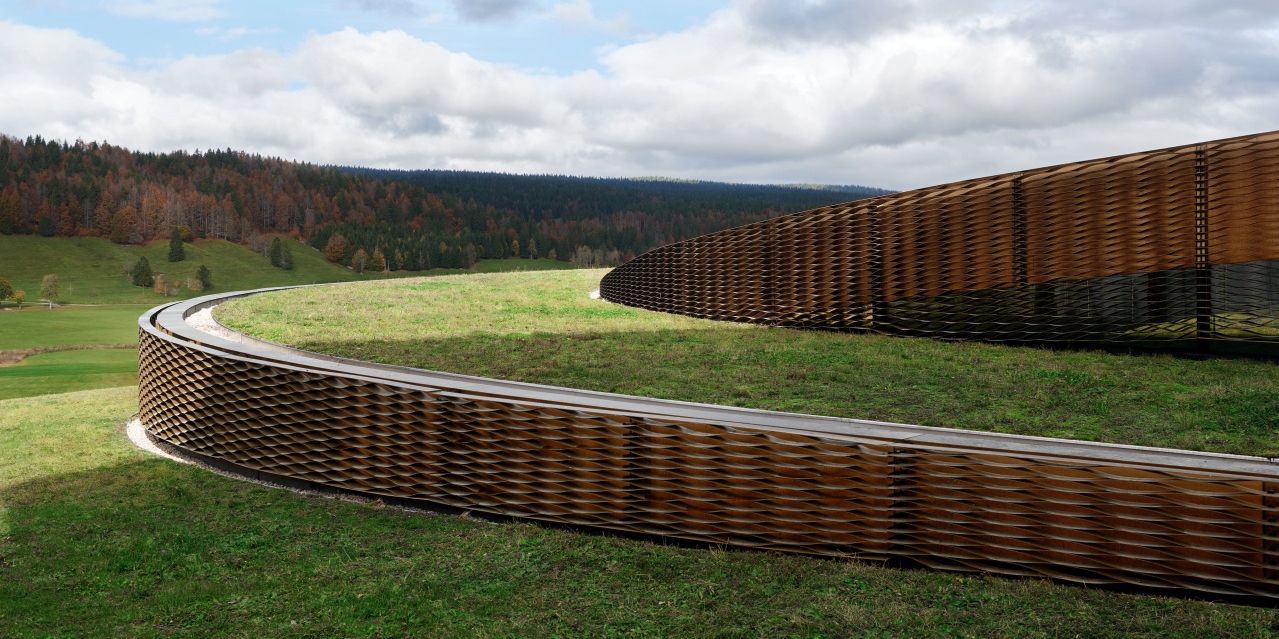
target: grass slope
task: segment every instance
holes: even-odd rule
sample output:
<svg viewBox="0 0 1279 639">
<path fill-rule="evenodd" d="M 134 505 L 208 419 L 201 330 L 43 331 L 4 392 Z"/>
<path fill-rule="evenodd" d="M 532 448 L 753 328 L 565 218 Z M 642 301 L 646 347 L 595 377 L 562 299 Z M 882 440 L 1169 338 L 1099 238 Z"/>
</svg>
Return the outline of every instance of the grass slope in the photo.
<svg viewBox="0 0 1279 639">
<path fill-rule="evenodd" d="M 479 275 L 290 291 L 249 298 L 217 308 L 217 317 L 234 328 L 275 341 L 332 354 L 410 366 L 646 396 L 827 415 L 1110 442 L 1279 457 L 1279 365 L 1243 360 L 1196 361 L 1159 355 L 1120 355 L 1086 351 L 1060 351 L 971 343 L 948 343 L 924 339 L 792 330 L 706 321 L 633 309 L 587 298 L 604 271 Z"/>
<path fill-rule="evenodd" d="M 82 304 L 161 303 L 167 298 L 150 290 L 132 286 L 124 272 L 125 266 L 146 255 L 154 272 L 179 277 L 184 283 L 202 264 L 210 268 L 216 291 L 239 290 L 264 287 L 399 277 L 409 273 L 359 275 L 348 269 L 325 261 L 316 250 L 287 237 L 296 266 L 289 272 L 272 267 L 267 258 L 242 245 L 220 240 L 201 240 L 185 245 L 186 260 L 174 264 L 167 261 L 168 241 L 156 241 L 144 246 L 124 246 L 94 237 L 68 238 L 0 234 L 0 276 L 9 278 L 15 289 L 26 290 L 28 302 L 39 297 L 40 281 L 44 274 L 57 273 L 63 285 L 59 301 Z M 477 271 L 571 268 L 569 263 L 547 260 L 495 260 L 478 262 Z M 178 298 L 195 296 L 184 287 Z M 458 272 L 441 269 L 418 274 Z"/>
<path fill-rule="evenodd" d="M 859 563 L 757 553 L 678 548 L 517 524 L 492 524 L 454 516 L 420 515 L 263 488 L 150 456 L 131 447 L 120 426 L 136 408 L 136 388 L 126 387 L 0 402 L 0 633 L 6 637 L 609 637 L 636 636 L 700 637 L 986 637 L 1148 637 L 1267 636 L 1279 628 L 1279 611 L 1109 592 L 1042 582 L 887 569 Z"/>
</svg>

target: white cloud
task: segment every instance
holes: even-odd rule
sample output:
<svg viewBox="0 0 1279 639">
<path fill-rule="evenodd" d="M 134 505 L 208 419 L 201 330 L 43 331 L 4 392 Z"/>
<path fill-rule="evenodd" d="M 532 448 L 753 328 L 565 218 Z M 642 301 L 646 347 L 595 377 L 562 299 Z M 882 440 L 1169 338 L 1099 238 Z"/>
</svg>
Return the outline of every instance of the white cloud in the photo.
<svg viewBox="0 0 1279 639">
<path fill-rule="evenodd" d="M 169 21 L 203 21 L 222 17 L 221 0 L 118 0 L 107 3 L 106 8 L 111 12 L 126 16 L 151 18 Z"/>
<path fill-rule="evenodd" d="M 964 12 L 938 0 L 900 0 L 899 12 L 859 14 L 832 3 L 746 0 L 687 30 L 652 36 L 602 54 L 599 71 L 552 75 L 496 64 L 396 31 L 366 33 L 351 29 L 311 36 L 290 52 L 245 49 L 226 55 L 181 58 L 143 72 L 125 67 L 116 52 L 74 33 L 0 22 L 0 87 L 0 133 L 107 140 L 149 150 L 227 146 L 318 162 L 413 168 L 431 167 L 605 175 L 655 175 L 755 181 L 850 182 L 905 188 L 1011 170 L 1276 128 L 1273 113 L 1279 113 L 1279 23 L 1262 9 L 1177 0 L 1154 5 L 1136 0 L 1117 9 L 1086 11 L 1065 0 L 1005 11 L 977 1 L 963 3 Z"/>
</svg>

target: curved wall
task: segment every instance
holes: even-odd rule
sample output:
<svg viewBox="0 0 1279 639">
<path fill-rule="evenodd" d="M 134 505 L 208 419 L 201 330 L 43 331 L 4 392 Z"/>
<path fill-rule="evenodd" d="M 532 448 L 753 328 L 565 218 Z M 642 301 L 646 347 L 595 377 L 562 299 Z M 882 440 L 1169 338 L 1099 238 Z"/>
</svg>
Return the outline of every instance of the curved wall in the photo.
<svg viewBox="0 0 1279 639">
<path fill-rule="evenodd" d="M 1279 465 L 1257 458 L 1098 444 L 740 409 L 590 392 L 363 363 L 267 345 L 252 339 L 234 342 L 201 332 L 186 324 L 189 313 L 241 294 L 206 297 L 154 309 L 140 319 L 140 418 L 153 440 L 240 472 L 323 488 L 539 521 L 734 546 L 876 561 L 893 559 L 937 569 L 1043 577 L 1080 583 L 1120 585 L 1279 601 Z"/>
<path fill-rule="evenodd" d="M 601 283 L 601 295 L 611 301 L 649 309 L 723 320 L 1021 342 L 1121 343 L 1159 347 L 1249 351 L 1279 345 L 1279 133 L 1268 133 L 981 178 L 840 204 L 701 236 L 650 251 L 607 274 Z"/>
</svg>

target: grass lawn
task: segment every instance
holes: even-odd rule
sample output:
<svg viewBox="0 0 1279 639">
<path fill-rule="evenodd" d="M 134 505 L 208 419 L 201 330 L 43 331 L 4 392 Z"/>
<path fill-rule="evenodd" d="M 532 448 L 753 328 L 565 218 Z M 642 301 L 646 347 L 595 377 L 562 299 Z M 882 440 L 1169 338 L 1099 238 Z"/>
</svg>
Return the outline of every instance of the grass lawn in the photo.
<svg viewBox="0 0 1279 639">
<path fill-rule="evenodd" d="M 121 425 L 136 408 L 136 388 L 125 387 L 0 401 L 0 635 L 7 637 L 515 637 L 808 637 L 1075 637 L 1262 637 L 1279 630 L 1279 611 L 1196 601 L 1123 594 L 1043 582 L 888 569 L 859 563 L 759 553 L 690 549 L 512 524 L 492 524 L 454 516 L 420 515 L 263 488 L 150 456 L 131 447 Z"/>
<path fill-rule="evenodd" d="M 67 392 L 77 390 L 116 387 L 136 384 L 138 376 L 138 353 L 136 349 L 110 349 L 101 348 L 62 351 L 32 355 L 13 365 L 0 367 L 0 399 L 7 399 Z"/>
<path fill-rule="evenodd" d="M 604 270 L 433 278 L 281 292 L 245 299 L 217 308 L 217 317 L 232 327 L 271 340 L 325 353 L 402 365 L 638 395 L 757 408 L 1054 437 L 1279 457 L 1279 365 L 1239 359 L 1198 361 L 1163 355 L 1120 355 L 1091 351 L 1061 351 L 972 343 L 948 343 L 925 339 L 794 330 L 706 321 L 639 310 L 588 299 Z"/>
</svg>

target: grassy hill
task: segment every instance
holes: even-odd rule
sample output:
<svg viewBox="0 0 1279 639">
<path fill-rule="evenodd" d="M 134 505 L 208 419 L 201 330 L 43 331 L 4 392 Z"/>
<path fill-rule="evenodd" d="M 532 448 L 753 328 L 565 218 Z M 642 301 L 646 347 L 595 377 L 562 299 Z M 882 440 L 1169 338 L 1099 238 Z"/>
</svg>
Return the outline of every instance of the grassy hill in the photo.
<svg viewBox="0 0 1279 639">
<path fill-rule="evenodd" d="M 215 291 L 238 290 L 265 287 L 446 273 L 459 271 L 440 269 L 427 272 L 359 275 L 348 269 L 328 262 L 314 249 L 287 237 L 296 267 L 289 271 L 272 267 L 268 259 L 245 246 L 221 240 L 201 240 L 185 245 L 186 260 L 174 264 L 167 261 L 168 241 L 156 241 L 144 246 L 127 246 L 92 237 L 65 238 L 18 235 L 0 235 L 0 277 L 7 277 L 16 289 L 26 290 L 28 302 L 39 298 L 40 280 L 45 274 L 56 273 L 62 282 L 60 302 L 80 304 L 158 304 L 165 301 L 165 297 L 150 290 L 133 286 L 125 274 L 125 267 L 145 255 L 154 272 L 178 277 L 185 282 L 202 263 L 211 270 Z M 570 263 L 547 260 L 492 260 L 479 262 L 475 270 L 482 272 L 501 270 L 572 268 Z M 176 299 L 197 295 L 184 287 Z"/>
</svg>

